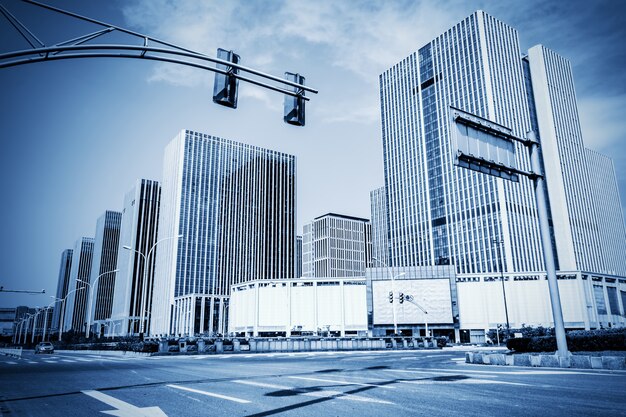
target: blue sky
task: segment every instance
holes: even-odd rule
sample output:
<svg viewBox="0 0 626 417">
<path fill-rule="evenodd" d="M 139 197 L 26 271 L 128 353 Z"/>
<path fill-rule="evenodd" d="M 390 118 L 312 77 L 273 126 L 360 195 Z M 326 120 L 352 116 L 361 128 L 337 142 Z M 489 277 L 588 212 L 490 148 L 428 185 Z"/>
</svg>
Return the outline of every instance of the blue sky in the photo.
<svg viewBox="0 0 626 417">
<path fill-rule="evenodd" d="M 523 51 L 539 42 L 572 60 L 586 146 L 614 157 L 622 198 L 626 197 L 626 120 L 622 113 L 626 105 L 626 83 L 623 69 L 626 59 L 626 31 L 621 22 L 625 7 L 618 1 L 312 1 L 221 1 L 167 0 L 62 1 L 48 0 L 49 4 L 151 35 L 213 56 L 217 47 L 235 50 L 242 58 L 242 64 L 279 76 L 285 71 L 298 72 L 306 76 L 308 84 L 321 91 L 307 105 L 307 127 L 299 128 L 283 124 L 281 95 L 241 83 L 238 110 L 230 110 L 211 103 L 213 73 L 168 64 L 118 59 L 70 60 L 0 69 L 1 135 L 0 178 L 3 200 L 0 209 L 0 285 L 14 289 L 46 289 L 45 297 L 0 293 L 0 306 L 46 306 L 55 292 L 61 252 L 82 236 L 94 236 L 96 219 L 107 209 L 121 209 L 123 197 L 138 177 L 160 180 L 163 147 L 182 129 L 187 128 L 296 155 L 298 159 L 298 227 L 317 216 L 331 211 L 369 218 L 369 191 L 383 184 L 377 75 L 477 9 L 482 9 L 518 29 Z M 94 26 L 56 15 L 16 0 L 1 0 L 2 4 L 29 26 L 47 45 L 97 30 Z M 0 16 L 0 52 L 6 52 L 29 47 Z M 129 38 L 113 37 L 106 43 L 123 40 Z"/>
</svg>

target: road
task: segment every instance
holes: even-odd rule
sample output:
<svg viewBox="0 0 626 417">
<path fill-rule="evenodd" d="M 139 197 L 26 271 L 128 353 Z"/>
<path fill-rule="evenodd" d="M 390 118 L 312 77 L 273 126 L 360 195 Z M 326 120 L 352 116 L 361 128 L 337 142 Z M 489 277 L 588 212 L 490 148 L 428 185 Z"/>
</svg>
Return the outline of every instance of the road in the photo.
<svg viewBox="0 0 626 417">
<path fill-rule="evenodd" d="M 626 415 L 626 371 L 592 371 L 489 366 L 465 364 L 463 351 L 455 348 L 433 351 L 335 352 L 179 356 L 171 357 L 127 357 L 72 353 L 37 355 L 27 351 L 18 359 L 0 355 L 0 416 L 91 416 L 104 415 L 131 416 L 356 416 L 506 416 L 611 416 Z"/>
</svg>

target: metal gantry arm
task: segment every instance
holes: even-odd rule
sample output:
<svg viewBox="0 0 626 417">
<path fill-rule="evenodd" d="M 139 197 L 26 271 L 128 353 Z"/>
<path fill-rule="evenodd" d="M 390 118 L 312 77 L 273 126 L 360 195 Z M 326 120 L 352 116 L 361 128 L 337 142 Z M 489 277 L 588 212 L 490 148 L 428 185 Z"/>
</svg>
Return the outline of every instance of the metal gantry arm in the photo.
<svg viewBox="0 0 626 417">
<path fill-rule="evenodd" d="M 27 3 L 61 14 L 102 26 L 106 29 L 83 35 L 48 47 L 41 41 L 24 25 L 1 4 L 0 11 L 5 17 L 27 41 L 31 45 L 32 49 L 23 50 L 0 54 L 0 68 L 4 68 L 33 63 L 65 59 L 88 58 L 129 58 L 151 60 L 179 64 L 207 70 L 236 78 L 242 81 L 308 101 L 305 92 L 318 93 L 316 89 L 228 61 L 208 56 L 147 35 L 94 19 L 31 0 L 21 0 Z M 111 44 L 87 44 L 87 42 L 115 31 L 127 34 L 140 40 L 143 45 Z M 239 70 L 262 79 L 271 81 L 279 85 L 274 85 L 230 71 L 207 65 L 208 62 Z M 150 42 L 160 46 L 149 46 Z M 34 40 L 41 46 L 36 46 Z"/>
</svg>

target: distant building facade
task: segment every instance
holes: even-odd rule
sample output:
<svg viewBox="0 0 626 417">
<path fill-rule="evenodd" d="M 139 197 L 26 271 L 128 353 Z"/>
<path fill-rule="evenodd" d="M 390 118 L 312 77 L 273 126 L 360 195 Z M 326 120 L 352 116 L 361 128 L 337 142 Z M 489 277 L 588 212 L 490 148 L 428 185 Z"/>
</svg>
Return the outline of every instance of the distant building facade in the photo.
<svg viewBox="0 0 626 417">
<path fill-rule="evenodd" d="M 89 293 L 89 283 L 93 258 L 94 246 L 94 238 L 84 237 L 77 241 L 73 250 L 71 265 L 70 276 L 63 320 L 63 332 L 73 330 L 79 332 L 86 330 L 87 310 L 87 301 Z"/>
<path fill-rule="evenodd" d="M 122 213 L 108 210 L 97 220 L 94 244 L 94 252 L 90 278 L 90 290 L 92 299 L 88 301 L 88 306 L 91 310 L 88 316 L 90 326 L 95 334 L 103 334 L 107 320 L 111 318 L 112 309 L 115 286 L 119 242 Z"/>
<path fill-rule="evenodd" d="M 387 203 L 385 187 L 384 186 L 370 192 L 371 214 L 372 242 L 372 255 L 374 259 L 373 266 L 380 266 L 381 261 L 383 265 L 388 263 L 389 253 L 389 249 L 387 227 L 388 222 L 387 213 Z"/>
<path fill-rule="evenodd" d="M 117 335 L 137 335 L 148 330 L 152 311 L 152 303 L 157 246 L 158 220 L 160 206 L 161 188 L 159 182 L 146 179 L 137 180 L 133 189 L 126 194 L 122 214 L 122 224 L 119 245 L 117 266 L 119 270 L 117 274 L 112 313 L 112 321 L 109 333 Z M 172 243 L 166 240 L 158 245 L 166 245 Z"/>
<path fill-rule="evenodd" d="M 297 278 L 302 277 L 302 246 L 303 240 L 302 236 L 296 236 L 296 244 L 295 269 L 295 277 Z"/>
<path fill-rule="evenodd" d="M 65 297 L 67 296 L 69 287 L 70 279 L 71 266 L 73 254 L 73 249 L 67 249 L 62 252 L 59 270 L 56 295 L 56 302 L 50 330 L 58 331 L 62 320 L 63 308 L 65 305 Z"/>
<path fill-rule="evenodd" d="M 296 185 L 295 157 L 290 155 L 183 129 L 166 148 L 165 152 L 158 240 L 182 234 L 182 239 L 172 239 L 170 244 L 158 248 L 150 334 L 169 334 L 226 333 L 229 295 L 231 285 L 254 279 L 275 279 L 294 276 Z"/>
<path fill-rule="evenodd" d="M 340 277 L 363 276 L 367 267 L 371 265 L 372 259 L 371 225 L 369 220 L 361 218 L 332 213 L 315 218 L 311 223 L 304 225 L 303 242 L 303 277 Z"/>
</svg>

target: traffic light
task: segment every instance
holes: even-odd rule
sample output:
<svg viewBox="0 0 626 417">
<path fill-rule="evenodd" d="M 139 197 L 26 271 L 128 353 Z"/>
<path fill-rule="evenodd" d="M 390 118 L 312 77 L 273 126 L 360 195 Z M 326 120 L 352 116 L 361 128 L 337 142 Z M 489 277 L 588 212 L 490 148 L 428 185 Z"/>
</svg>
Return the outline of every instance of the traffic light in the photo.
<svg viewBox="0 0 626 417">
<path fill-rule="evenodd" d="M 401 305 L 404 301 L 404 294 L 405 293 L 401 292 L 399 294 L 399 302 Z"/>
<path fill-rule="evenodd" d="M 286 123 L 298 126 L 305 126 L 305 101 L 303 97 L 305 92 L 297 87 L 288 87 L 298 94 L 297 96 L 285 95 L 284 102 L 284 120 Z M 285 72 L 285 79 L 292 82 L 293 82 L 304 86 L 305 78 L 299 74 Z"/>
<path fill-rule="evenodd" d="M 393 303 L 393 293 L 391 290 L 389 293 L 389 303 Z"/>
<path fill-rule="evenodd" d="M 221 105 L 232 108 L 237 108 L 238 86 L 238 80 L 235 76 L 239 73 L 239 69 L 223 64 L 218 64 L 215 65 L 217 68 L 228 72 L 229 75 L 227 75 L 215 72 L 213 99 L 214 102 Z M 217 58 L 226 61 L 236 64 L 240 63 L 240 56 L 231 51 L 218 48 L 217 53 Z"/>
</svg>

